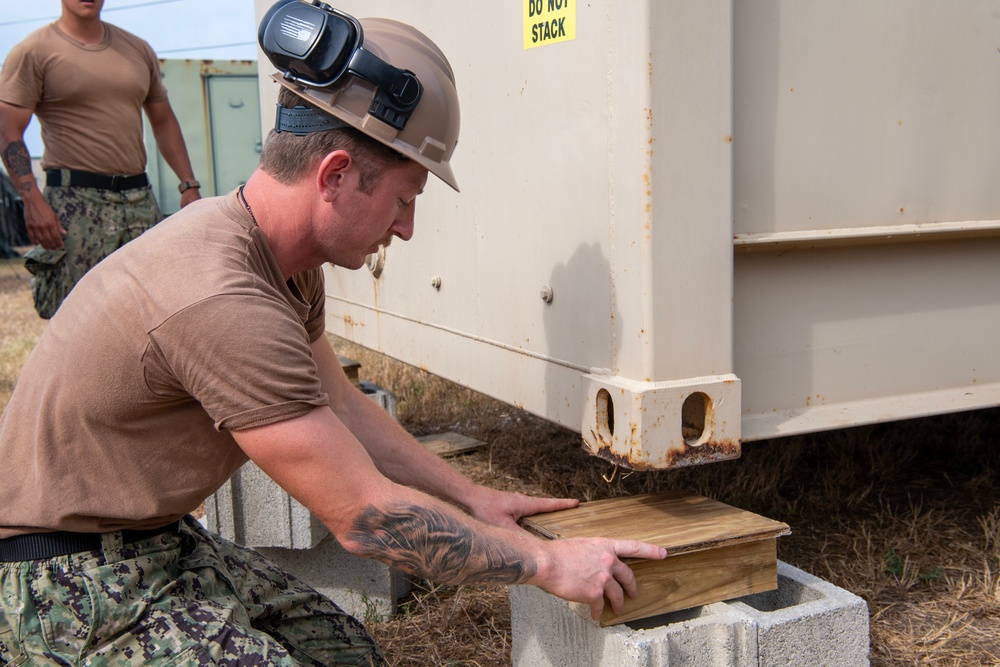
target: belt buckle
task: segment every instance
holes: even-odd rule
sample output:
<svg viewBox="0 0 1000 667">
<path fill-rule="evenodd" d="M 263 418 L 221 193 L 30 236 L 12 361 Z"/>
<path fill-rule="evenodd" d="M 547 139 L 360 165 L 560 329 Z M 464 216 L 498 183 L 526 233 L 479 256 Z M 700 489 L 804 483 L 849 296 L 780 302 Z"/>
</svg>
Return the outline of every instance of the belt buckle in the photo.
<svg viewBox="0 0 1000 667">
<path fill-rule="evenodd" d="M 116 174 L 111 176 L 111 190 L 117 192 L 121 191 L 123 187 L 125 176 Z"/>
</svg>

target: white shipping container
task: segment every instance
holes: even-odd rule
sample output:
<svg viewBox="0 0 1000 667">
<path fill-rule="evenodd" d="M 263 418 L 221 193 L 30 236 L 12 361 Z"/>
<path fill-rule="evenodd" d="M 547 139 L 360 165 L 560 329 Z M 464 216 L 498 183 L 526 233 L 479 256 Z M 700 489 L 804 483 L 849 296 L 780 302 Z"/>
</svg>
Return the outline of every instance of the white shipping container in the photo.
<svg viewBox="0 0 1000 667">
<path fill-rule="evenodd" d="M 580 431 L 590 451 L 633 468 L 666 468 L 739 456 L 739 442 L 1000 404 L 1000 356 L 995 339 L 1000 307 L 1000 0 L 639 0 L 578 3 L 574 0 L 441 1 L 346 0 L 335 6 L 355 16 L 386 16 L 410 23 L 436 41 L 452 63 L 462 104 L 462 132 L 453 162 L 461 195 L 432 177 L 418 202 L 416 234 L 410 243 L 396 243 L 360 271 L 328 269 L 328 331 Z M 268 63 L 260 56 L 263 128 L 272 128 L 276 89 Z M 272 1 L 256 0 L 258 20 Z"/>
</svg>

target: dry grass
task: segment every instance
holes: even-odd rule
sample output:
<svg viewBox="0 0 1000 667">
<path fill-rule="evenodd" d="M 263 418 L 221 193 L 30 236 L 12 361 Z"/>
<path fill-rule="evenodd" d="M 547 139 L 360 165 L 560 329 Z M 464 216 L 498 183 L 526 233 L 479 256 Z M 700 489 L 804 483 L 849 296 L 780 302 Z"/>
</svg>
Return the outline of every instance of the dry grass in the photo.
<svg viewBox="0 0 1000 667">
<path fill-rule="evenodd" d="M 23 267 L 23 260 L 0 260 L 0 406 L 5 406 L 13 390 L 13 386 L 20 369 L 41 333 L 46 323 L 38 317 L 34 310 L 30 293 L 30 275 Z"/>
<path fill-rule="evenodd" d="M 362 362 L 361 376 L 397 393 L 401 420 L 414 435 L 454 430 L 489 443 L 483 450 L 453 459 L 453 464 L 475 480 L 498 488 L 588 500 L 682 487 L 789 523 L 794 533 L 778 540 L 781 559 L 862 596 L 869 603 L 873 666 L 1000 666 L 1000 435 L 1000 410 L 988 410 L 748 444 L 741 460 L 672 472 L 627 474 L 582 452 L 578 434 L 340 340 L 337 351 Z M 371 628 L 393 665 L 495 666 L 510 663 L 510 617 L 505 587 L 444 587 L 422 582 L 395 619 L 369 619 Z M 0 405 L 5 405 L 17 371 L 44 325 L 31 310 L 27 276 L 14 262 L 0 265 Z"/>
</svg>

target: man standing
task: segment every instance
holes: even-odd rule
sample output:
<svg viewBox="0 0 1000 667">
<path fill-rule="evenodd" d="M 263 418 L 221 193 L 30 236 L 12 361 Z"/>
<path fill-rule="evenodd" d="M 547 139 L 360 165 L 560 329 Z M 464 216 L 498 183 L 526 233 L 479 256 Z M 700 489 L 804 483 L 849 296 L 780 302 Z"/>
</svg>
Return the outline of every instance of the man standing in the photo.
<svg viewBox="0 0 1000 667">
<path fill-rule="evenodd" d="M 28 236 L 39 247 L 28 253 L 27 266 L 34 274 L 31 284 L 36 307 L 41 317 L 49 319 L 79 279 L 105 257 L 158 222 L 162 217 L 145 172 L 146 154 L 143 141 L 142 110 L 146 112 L 162 155 L 179 178 L 182 207 L 200 197 L 182 134 L 161 80 L 156 55 L 145 41 L 100 19 L 104 0 L 62 0 L 62 14 L 57 21 L 36 31 L 11 50 L 0 72 L 0 147 L 4 163 L 23 200 Z M 44 197 L 35 182 L 23 136 L 33 114 L 38 117 L 45 149 L 41 164 L 47 174 Z"/>
<path fill-rule="evenodd" d="M 357 270 L 378 246 L 413 235 L 415 202 L 431 173 L 456 188 L 450 160 L 458 139 L 459 112 L 452 68 L 433 42 L 410 26 L 384 19 L 366 19 L 363 24 L 323 5 L 286 0 L 264 19 L 263 48 L 277 66 L 306 73 L 318 61 L 322 71 L 282 79 L 276 127 L 265 142 L 259 167 L 238 191 L 190 205 L 109 257 L 83 278 L 48 326 L 25 365 L 0 423 L 0 467 L 9 472 L 0 486 L 0 660 L 74 664 L 382 665 L 385 661 L 363 627 L 325 598 L 254 553 L 212 534 L 187 515 L 249 458 L 317 516 L 348 552 L 388 563 L 412 575 L 450 584 L 483 583 L 533 584 L 564 598 L 585 603 L 597 619 L 607 599 L 616 611 L 637 584 L 624 558 L 664 558 L 664 549 L 640 542 L 603 539 L 541 540 L 517 526 L 521 516 L 573 507 L 577 500 L 526 497 L 477 485 L 426 449 L 348 381 L 325 334 L 323 263 Z M 301 55 L 315 44 L 316 60 L 290 62 L 281 49 Z"/>
</svg>

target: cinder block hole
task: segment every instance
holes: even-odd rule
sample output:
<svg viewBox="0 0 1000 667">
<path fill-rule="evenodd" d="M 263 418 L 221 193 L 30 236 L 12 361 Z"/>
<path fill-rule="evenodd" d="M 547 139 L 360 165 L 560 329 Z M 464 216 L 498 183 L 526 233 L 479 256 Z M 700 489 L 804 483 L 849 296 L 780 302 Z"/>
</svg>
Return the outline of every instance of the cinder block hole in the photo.
<svg viewBox="0 0 1000 667">
<path fill-rule="evenodd" d="M 782 575 L 778 575 L 778 586 L 776 590 L 759 593 L 740 598 L 738 600 L 760 612 L 774 612 L 802 604 L 822 599 L 822 595 L 813 589 L 801 583 Z"/>
<path fill-rule="evenodd" d="M 601 439 L 609 443 L 613 438 L 615 426 L 614 419 L 614 405 L 613 400 L 609 392 L 605 389 L 600 389 L 597 394 L 596 399 L 596 428 Z"/>
<path fill-rule="evenodd" d="M 668 613 L 629 622 L 624 625 L 633 630 L 651 630 L 676 623 L 681 623 L 691 621 L 702 617 L 705 613 L 705 607 L 700 606 Z"/>
<path fill-rule="evenodd" d="M 712 421 L 713 404 L 711 398 L 703 392 L 695 392 L 687 397 L 682 406 L 682 433 L 685 443 L 690 446 L 697 446 L 702 444 L 708 439 L 709 431 L 708 427 Z"/>
</svg>

